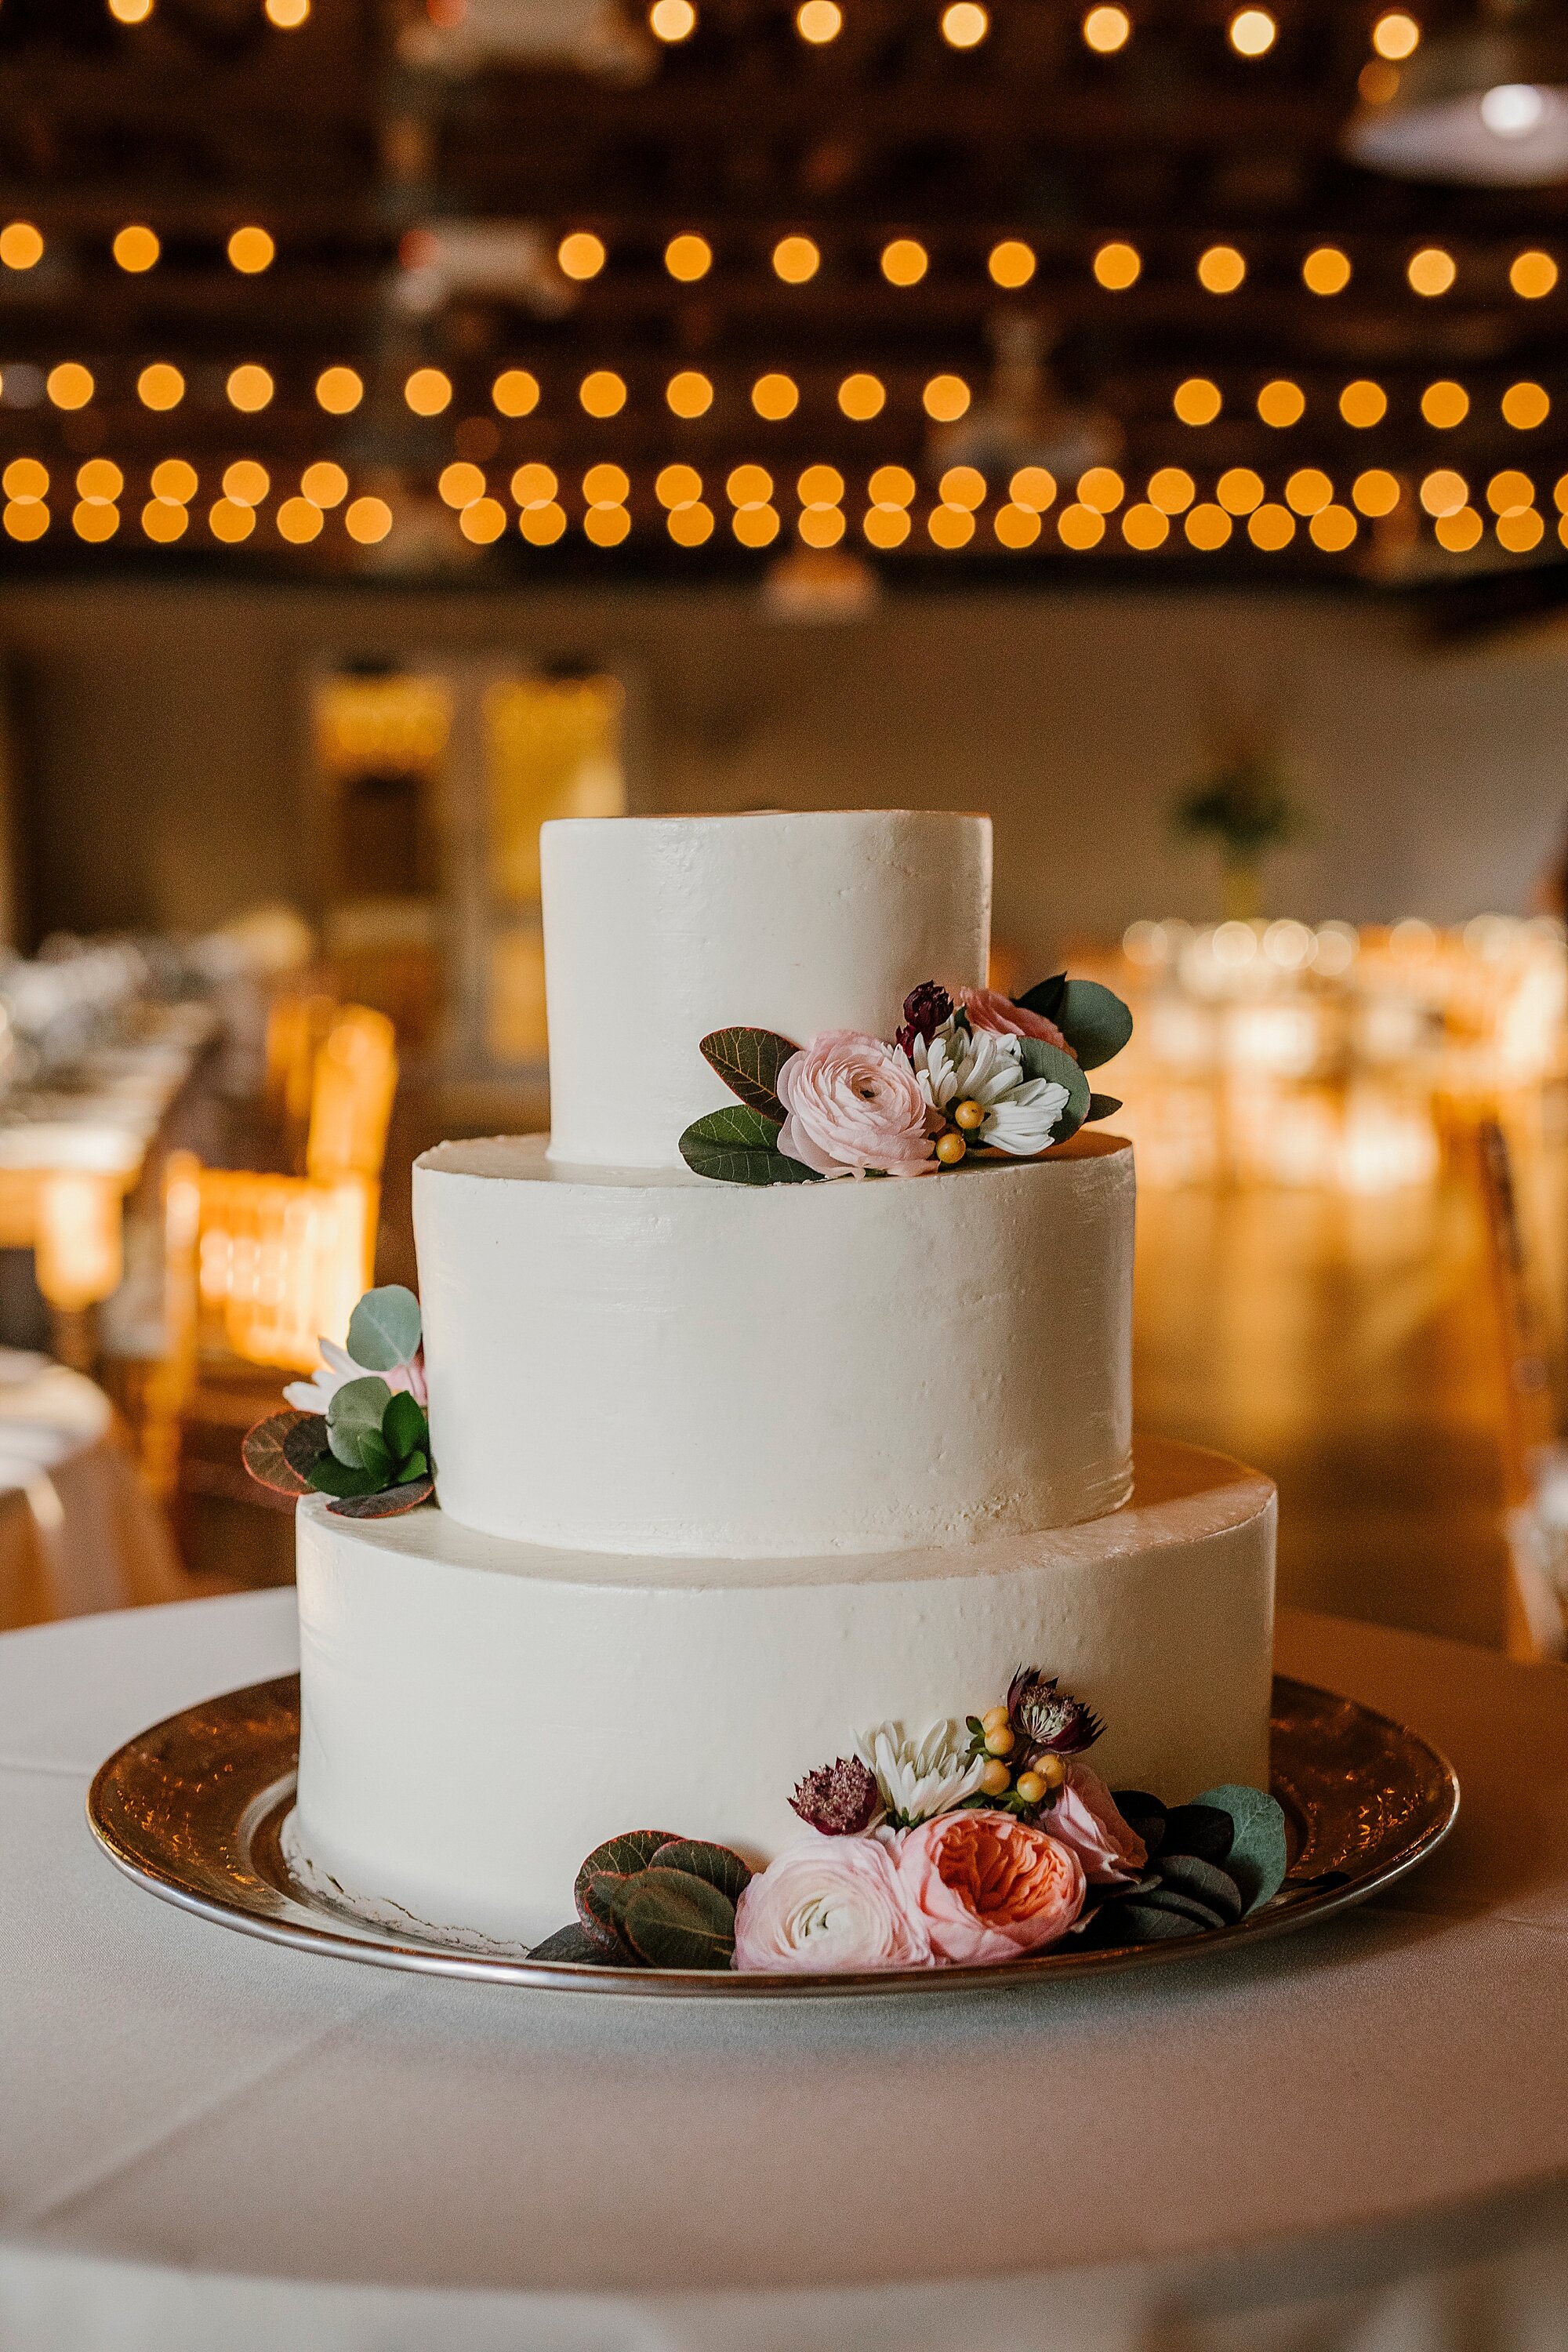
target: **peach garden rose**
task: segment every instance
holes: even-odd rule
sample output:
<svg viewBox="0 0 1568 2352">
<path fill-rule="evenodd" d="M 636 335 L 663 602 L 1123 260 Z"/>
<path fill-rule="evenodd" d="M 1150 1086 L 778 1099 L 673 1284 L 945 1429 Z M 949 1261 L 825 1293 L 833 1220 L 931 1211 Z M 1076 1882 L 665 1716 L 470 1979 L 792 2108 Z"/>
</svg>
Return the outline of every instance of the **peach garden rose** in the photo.
<svg viewBox="0 0 1568 2352">
<path fill-rule="evenodd" d="M 1002 1811 L 954 1811 L 909 1831 L 900 1842 L 898 1865 L 910 1917 L 923 1921 L 937 1961 L 949 1964 L 1000 1962 L 1040 1948 L 1061 1937 L 1079 1916 L 1086 1895 L 1085 1874 L 1076 1853 L 1047 1833 Z"/>
<path fill-rule="evenodd" d="M 778 1151 L 825 1177 L 862 1176 L 871 1170 L 894 1177 L 937 1174 L 931 1112 L 910 1063 L 893 1046 L 860 1032 L 826 1031 L 782 1063 L 775 1086 L 787 1116 L 778 1137 Z"/>
</svg>

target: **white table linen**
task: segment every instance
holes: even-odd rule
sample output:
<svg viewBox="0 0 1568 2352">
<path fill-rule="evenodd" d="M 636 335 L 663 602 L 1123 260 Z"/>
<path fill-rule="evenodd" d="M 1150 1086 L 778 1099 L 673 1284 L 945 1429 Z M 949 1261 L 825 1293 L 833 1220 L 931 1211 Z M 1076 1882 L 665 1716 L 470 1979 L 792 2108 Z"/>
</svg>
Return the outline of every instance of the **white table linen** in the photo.
<svg viewBox="0 0 1568 2352">
<path fill-rule="evenodd" d="M 1542 2352 L 1562 2341 L 1568 2290 L 1568 1675 L 1380 1629 L 1287 1616 L 1281 1664 L 1408 1719 L 1449 1749 L 1466 1788 L 1460 1822 L 1444 1853 L 1372 1906 L 1253 1952 L 1052 1988 L 837 2003 L 717 2007 L 566 1996 L 405 1977 L 268 1947 L 177 1912 L 124 1881 L 92 1846 L 80 1810 L 90 1769 L 132 1730 L 210 1692 L 290 1668 L 292 1595 L 269 1592 L 37 1629 L 0 1640 L 0 2341 L 9 2352 Z"/>
<path fill-rule="evenodd" d="M 179 1598 L 187 1591 L 166 1522 L 142 1486 L 115 1424 L 110 1400 L 90 1380 L 40 1356 L 0 1349 L 0 1629 Z"/>
</svg>

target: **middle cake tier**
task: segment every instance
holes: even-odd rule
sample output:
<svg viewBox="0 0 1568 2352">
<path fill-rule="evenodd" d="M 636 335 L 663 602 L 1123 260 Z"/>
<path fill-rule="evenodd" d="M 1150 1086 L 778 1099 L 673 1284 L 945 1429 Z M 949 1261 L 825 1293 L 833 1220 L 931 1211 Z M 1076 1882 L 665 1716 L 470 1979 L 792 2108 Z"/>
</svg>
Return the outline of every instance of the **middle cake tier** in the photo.
<svg viewBox="0 0 1568 2352">
<path fill-rule="evenodd" d="M 595 1551 L 763 1559 L 963 1542 L 992 1532 L 1065 1527 L 1121 1507 L 1131 1492 L 1131 1329 L 1134 1193 L 1131 1147 L 1113 1136 L 1083 1133 L 1046 1158 L 921 1179 L 751 1188 L 713 1185 L 683 1171 L 626 1174 L 551 1162 L 544 1136 L 441 1145 L 416 1163 L 414 1198 L 438 1498 L 447 1516 L 484 1534 Z"/>
</svg>

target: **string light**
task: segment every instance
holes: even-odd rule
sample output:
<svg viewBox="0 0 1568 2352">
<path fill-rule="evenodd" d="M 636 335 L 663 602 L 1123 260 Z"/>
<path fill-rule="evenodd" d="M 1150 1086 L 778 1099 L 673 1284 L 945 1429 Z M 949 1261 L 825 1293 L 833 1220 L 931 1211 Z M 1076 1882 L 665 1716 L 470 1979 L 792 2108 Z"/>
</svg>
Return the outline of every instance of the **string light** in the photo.
<svg viewBox="0 0 1568 2352">
<path fill-rule="evenodd" d="M 944 11 L 941 22 L 942 36 L 954 49 L 968 50 L 984 41 L 989 29 L 989 17 L 986 10 L 973 0 L 954 0 Z"/>
<path fill-rule="evenodd" d="M 42 538 L 49 529 L 51 518 L 48 507 L 40 501 L 12 501 L 5 507 L 3 519 L 5 531 L 13 539 L 21 542 L 31 542 Z"/>
<path fill-rule="evenodd" d="M 905 467 L 896 465 L 886 465 L 877 468 L 870 477 L 868 487 L 869 498 L 875 506 L 900 509 L 909 508 L 914 498 L 918 488 L 914 476 Z"/>
<path fill-rule="evenodd" d="M 541 462 L 531 461 L 518 467 L 511 476 L 510 487 L 513 499 L 522 510 L 547 505 L 555 500 L 558 488 L 557 477 L 550 467 Z"/>
<path fill-rule="evenodd" d="M 308 20 L 310 11 L 310 0 L 265 0 L 265 12 L 269 22 L 277 28 L 284 30 L 299 29 Z"/>
<path fill-rule="evenodd" d="M 394 519 L 391 508 L 384 499 L 374 496 L 363 496 L 350 504 L 345 514 L 345 527 L 350 536 L 360 545 L 377 544 L 385 538 L 391 530 Z"/>
<path fill-rule="evenodd" d="M 172 458 L 161 461 L 153 468 L 151 478 L 151 488 L 157 502 L 185 507 L 196 494 L 200 483 L 195 470 L 186 460 Z"/>
<path fill-rule="evenodd" d="M 934 421 L 941 423 L 955 422 L 966 413 L 971 404 L 970 389 L 963 380 L 953 374 L 939 374 L 927 382 L 922 395 L 922 404 L 927 415 Z"/>
<path fill-rule="evenodd" d="M 144 225 L 136 224 L 124 226 L 116 234 L 111 246 L 112 257 L 121 269 L 130 274 L 141 274 L 153 268 L 160 258 L 161 244 L 155 233 Z"/>
<path fill-rule="evenodd" d="M 356 408 L 363 397 L 363 381 L 353 369 L 341 364 L 325 369 L 317 379 L 315 394 L 319 406 L 331 415 L 345 415 Z"/>
<path fill-rule="evenodd" d="M 1183 468 L 1168 467 L 1158 469 L 1150 478 L 1147 494 L 1149 502 L 1168 516 L 1181 514 L 1190 507 L 1195 496 L 1195 485 L 1192 477 Z"/>
<path fill-rule="evenodd" d="M 1275 20 L 1267 10 L 1248 6 L 1232 16 L 1227 30 L 1230 45 L 1238 55 L 1250 59 L 1263 56 L 1275 43 L 1278 29 Z"/>
<path fill-rule="evenodd" d="M 650 29 L 658 39 L 668 45 L 677 44 L 688 38 L 697 26 L 697 12 L 690 0 L 654 0 L 647 19 Z"/>
<path fill-rule="evenodd" d="M 1268 503 L 1258 508 L 1249 515 L 1247 526 L 1249 540 L 1263 551 L 1279 551 L 1290 542 L 1296 532 L 1296 520 L 1287 508 L 1276 503 Z"/>
<path fill-rule="evenodd" d="M 86 367 L 76 362 L 63 362 L 50 370 L 46 379 L 46 389 L 50 404 L 62 410 L 74 411 L 82 408 L 91 401 L 95 389 L 94 378 Z"/>
<path fill-rule="evenodd" d="M 1382 387 L 1370 380 L 1357 379 L 1344 386 L 1339 399 L 1340 415 L 1345 423 L 1358 429 L 1369 429 L 1381 422 L 1387 410 L 1387 397 Z"/>
<path fill-rule="evenodd" d="M 270 478 L 265 467 L 256 461 L 245 459 L 234 462 L 226 470 L 222 479 L 224 497 L 232 503 L 253 509 L 263 503 L 270 492 Z"/>
<path fill-rule="evenodd" d="M 515 368 L 503 371 L 495 380 L 491 392 L 492 402 L 499 413 L 510 418 L 518 418 L 532 413 L 540 401 L 540 386 L 535 377 L 528 371 Z"/>
<path fill-rule="evenodd" d="M 1019 239 L 1003 239 L 993 247 L 988 257 L 988 271 L 994 282 L 1005 290 L 1016 290 L 1029 283 L 1036 272 L 1037 257 L 1032 248 Z"/>
<path fill-rule="evenodd" d="M 759 416 L 769 422 L 782 421 L 791 415 L 798 405 L 799 394 L 797 386 L 788 375 L 779 373 L 770 373 L 759 378 L 753 385 L 751 396 L 752 407 Z"/>
<path fill-rule="evenodd" d="M 1527 509 L 1512 510 L 1498 517 L 1494 528 L 1499 543 L 1510 552 L 1521 553 L 1531 551 L 1540 541 L 1543 533 L 1543 523 L 1538 513 Z"/>
<path fill-rule="evenodd" d="M 450 508 L 460 510 L 486 495 L 488 487 L 485 476 L 480 468 L 471 463 L 458 461 L 448 465 L 442 470 L 437 482 L 437 492 L 443 502 Z"/>
<path fill-rule="evenodd" d="M 909 537 L 910 527 L 909 515 L 902 507 L 892 504 L 873 504 L 863 518 L 862 530 L 868 543 L 880 551 L 890 551 L 902 544 Z"/>
<path fill-rule="evenodd" d="M 612 370 L 593 371 L 582 380 L 579 389 L 579 402 L 585 413 L 598 419 L 605 419 L 619 413 L 626 404 L 627 394 L 625 381 Z"/>
<path fill-rule="evenodd" d="M 185 382 L 180 369 L 169 363 L 154 362 L 142 369 L 137 380 L 137 394 L 142 405 L 153 411 L 166 412 L 177 407 L 184 394 Z"/>
<path fill-rule="evenodd" d="M 259 274 L 269 267 L 276 255 L 275 241 L 268 232 L 255 224 L 237 227 L 228 238 L 226 249 L 228 260 L 235 270 L 247 275 Z"/>
<path fill-rule="evenodd" d="M 700 499 L 671 510 L 667 517 L 667 530 L 671 539 L 678 544 L 689 549 L 703 545 L 714 530 L 714 518 L 710 509 Z"/>
<path fill-rule="evenodd" d="M 1441 519 L 1458 514 L 1468 502 L 1468 487 L 1464 478 L 1453 469 L 1442 468 L 1429 473 L 1421 483 L 1419 495 L 1422 505 L 1429 515 Z"/>
<path fill-rule="evenodd" d="M 1534 503 L 1535 490 L 1533 480 L 1521 470 L 1510 468 L 1496 473 L 1488 484 L 1487 501 L 1495 515 L 1504 516 L 1527 509 Z"/>
<path fill-rule="evenodd" d="M 707 376 L 697 371 L 681 371 L 670 379 L 666 388 L 666 402 L 672 413 L 682 419 L 690 420 L 704 415 L 712 404 L 714 386 Z"/>
<path fill-rule="evenodd" d="M 1529 249 L 1519 253 L 1510 268 L 1510 281 L 1512 290 L 1523 299 L 1539 299 L 1551 293 L 1557 284 L 1559 274 L 1558 266 L 1550 255 L 1537 249 Z"/>
<path fill-rule="evenodd" d="M 1400 484 L 1393 474 L 1382 468 L 1372 468 L 1360 473 L 1352 486 L 1352 499 L 1361 513 L 1371 518 L 1380 518 L 1393 511 L 1399 502 L 1401 495 Z"/>
<path fill-rule="evenodd" d="M 1185 380 L 1176 387 L 1173 399 L 1173 411 L 1179 421 L 1192 427 L 1205 426 L 1214 422 L 1221 414 L 1222 399 L 1218 387 L 1210 380 L 1199 377 Z"/>
<path fill-rule="evenodd" d="M 1385 61 L 1373 58 L 1363 67 L 1357 79 L 1358 91 L 1364 103 L 1374 107 L 1389 103 L 1397 92 L 1401 78 L 1396 68 Z"/>
<path fill-rule="evenodd" d="M 772 264 L 776 276 L 785 284 L 797 285 L 807 283 L 816 273 L 820 263 L 820 250 L 812 239 L 803 235 L 791 235 L 779 240 L 773 250 Z"/>
<path fill-rule="evenodd" d="M 1442 546 L 1450 552 L 1467 552 L 1479 541 L 1484 528 L 1481 518 L 1474 509 L 1466 505 L 1451 513 L 1439 516 L 1435 522 L 1435 534 Z"/>
<path fill-rule="evenodd" d="M 126 26 L 135 26 L 149 20 L 153 9 L 153 0 L 107 0 L 109 13 L 117 22 Z"/>
<path fill-rule="evenodd" d="M 973 511 L 943 503 L 932 509 L 927 518 L 927 530 L 933 543 L 944 551 L 955 551 L 967 544 L 973 535 L 975 526 Z"/>
<path fill-rule="evenodd" d="M 103 543 L 115 535 L 120 522 L 119 508 L 112 503 L 83 500 L 77 505 L 72 513 L 72 526 L 78 536 L 89 543 Z"/>
<path fill-rule="evenodd" d="M 1420 404 L 1423 416 L 1427 424 L 1436 429 L 1452 429 L 1463 422 L 1469 411 L 1469 395 L 1460 384 L 1449 380 L 1440 380 L 1428 385 L 1423 394 Z"/>
<path fill-rule="evenodd" d="M 99 457 L 86 461 L 78 470 L 76 484 L 79 499 L 89 504 L 111 503 L 119 499 L 124 486 L 124 477 L 120 467 L 110 459 Z"/>
<path fill-rule="evenodd" d="M 142 508 L 141 520 L 144 535 L 157 544 L 172 544 L 183 536 L 188 526 L 188 517 L 184 504 L 154 496 Z"/>
<path fill-rule="evenodd" d="M 1015 506 L 1039 514 L 1047 510 L 1055 501 L 1058 487 L 1054 477 L 1043 467 L 1031 465 L 1016 470 L 1009 482 L 1009 499 Z"/>
<path fill-rule="evenodd" d="M 804 0 L 795 16 L 796 29 L 803 39 L 813 46 L 823 46 L 834 40 L 842 28 L 843 16 L 835 0 Z"/>
<path fill-rule="evenodd" d="M 880 380 L 869 373 L 857 373 L 846 378 L 838 387 L 837 401 L 842 413 L 853 422 L 867 422 L 878 415 L 886 404 L 886 390 Z"/>
<path fill-rule="evenodd" d="M 519 533 L 531 545 L 542 547 L 554 544 L 563 535 L 566 527 L 565 514 L 553 499 L 529 503 L 519 516 Z"/>
<path fill-rule="evenodd" d="M 1215 551 L 1228 541 L 1233 530 L 1232 518 L 1219 506 L 1211 502 L 1203 502 L 1194 506 L 1185 516 L 1184 524 L 1184 535 L 1194 548 L 1202 552 Z"/>
<path fill-rule="evenodd" d="M 1358 533 L 1358 525 L 1354 515 L 1342 505 L 1330 504 L 1312 515 L 1309 528 L 1313 543 L 1325 552 L 1342 552 L 1352 543 Z"/>
<path fill-rule="evenodd" d="M 623 506 L 629 495 L 630 486 L 629 477 L 621 467 L 609 463 L 599 463 L 588 468 L 583 478 L 583 494 L 589 506 Z"/>
<path fill-rule="evenodd" d="M 227 378 L 226 391 L 231 405 L 244 413 L 257 413 L 268 406 L 274 396 L 274 381 L 268 370 L 258 364 L 247 363 L 235 368 Z"/>
<path fill-rule="evenodd" d="M 985 477 L 975 467 L 965 464 L 948 468 L 941 478 L 938 488 L 939 498 L 943 504 L 975 511 L 983 503 L 987 494 Z"/>
<path fill-rule="evenodd" d="M 557 261 L 563 274 L 574 281 L 586 281 L 596 276 L 604 268 L 607 256 L 603 241 L 591 232 L 581 231 L 571 233 L 562 238 L 557 249 Z"/>
<path fill-rule="evenodd" d="M 1540 384 L 1527 381 L 1515 383 L 1505 391 L 1500 400 L 1500 411 L 1505 422 L 1517 430 L 1533 429 L 1545 422 L 1550 413 L 1551 405 L 1549 395 Z"/>
<path fill-rule="evenodd" d="M 1302 264 L 1302 278 L 1308 290 L 1320 297 L 1331 297 L 1342 292 L 1351 280 L 1352 272 L 1350 259 L 1340 248 L 1333 247 L 1320 247 L 1308 253 Z"/>
<path fill-rule="evenodd" d="M 1407 280 L 1416 293 L 1429 299 L 1439 296 L 1447 291 L 1454 282 L 1458 271 L 1452 256 L 1441 247 L 1426 247 L 1415 252 L 1407 266 Z"/>
<path fill-rule="evenodd" d="M 294 496 L 284 501 L 279 508 L 275 520 L 279 535 L 290 544 L 307 544 L 320 535 L 325 519 L 321 509 L 304 496 Z"/>
<path fill-rule="evenodd" d="M 1197 266 L 1197 277 L 1206 291 L 1218 295 L 1230 294 L 1240 287 L 1246 277 L 1246 263 L 1242 255 L 1233 247 L 1221 245 L 1210 247 L 1200 257 Z"/>
<path fill-rule="evenodd" d="M 753 463 L 745 463 L 732 469 L 726 481 L 726 495 L 736 509 L 766 503 L 772 499 L 773 486 L 773 478 L 765 468 Z"/>
<path fill-rule="evenodd" d="M 607 502 L 590 506 L 584 519 L 584 532 L 593 544 L 603 547 L 614 547 L 623 543 L 631 530 L 631 518 L 623 504 Z"/>
<path fill-rule="evenodd" d="M 45 249 L 45 240 L 34 224 L 17 219 L 0 228 L 0 263 L 9 269 L 19 272 L 30 269 L 42 258 Z"/>
<path fill-rule="evenodd" d="M 1390 11 L 1380 16 L 1372 27 L 1372 44 L 1380 58 L 1395 62 L 1402 61 L 1414 54 L 1421 39 L 1421 27 L 1417 21 L 1404 11 Z"/>
<path fill-rule="evenodd" d="M 349 485 L 348 476 L 341 466 L 331 461 L 315 461 L 304 469 L 300 482 L 301 494 L 321 509 L 331 510 L 340 505 L 347 495 Z"/>
<path fill-rule="evenodd" d="M 1258 394 L 1257 408 L 1260 420 L 1272 428 L 1284 429 L 1297 425 L 1305 411 L 1305 400 L 1300 385 L 1287 379 L 1277 379 L 1266 384 Z"/>
<path fill-rule="evenodd" d="M 695 468 L 684 462 L 663 467 L 656 479 L 655 493 L 660 503 L 671 510 L 700 499 L 703 489 L 702 477 Z"/>
<path fill-rule="evenodd" d="M 1169 535 L 1170 522 L 1166 514 L 1152 504 L 1138 503 L 1128 508 L 1122 518 L 1121 530 L 1125 541 L 1137 551 L 1151 551 L 1162 545 Z"/>
<path fill-rule="evenodd" d="M 1088 469 L 1080 476 L 1077 487 L 1078 504 L 1102 514 L 1114 511 L 1124 497 L 1124 484 L 1121 476 L 1110 467 L 1097 466 Z"/>
<path fill-rule="evenodd" d="M 696 282 L 707 274 L 712 264 L 712 248 L 705 238 L 693 233 L 684 233 L 672 237 L 666 247 L 664 258 L 666 269 L 671 277 L 683 283 Z"/>
<path fill-rule="evenodd" d="M 998 542 L 1010 551 L 1020 552 L 1037 542 L 1042 528 L 1039 514 L 1032 509 L 1010 503 L 998 508 L 993 520 L 993 529 Z"/>
<path fill-rule="evenodd" d="M 1312 517 L 1330 506 L 1333 499 L 1333 486 L 1330 478 L 1318 467 L 1303 467 L 1292 472 L 1285 485 L 1285 499 L 1288 506 L 1299 516 Z"/>
<path fill-rule="evenodd" d="M 7 499 L 18 504 L 39 503 L 47 497 L 49 487 L 49 473 L 42 462 L 27 457 L 20 457 L 11 461 L 5 467 L 0 482 Z"/>
<path fill-rule="evenodd" d="M 209 530 L 221 542 L 231 545 L 240 543 L 251 534 L 255 527 L 255 513 L 251 507 L 224 498 L 216 501 L 209 510 L 207 519 Z"/>
<path fill-rule="evenodd" d="M 1220 505 L 1232 516 L 1248 514 L 1258 508 L 1264 497 L 1264 485 L 1258 475 L 1251 467 L 1237 467 L 1226 470 L 1220 478 L 1216 487 L 1216 497 Z"/>
<path fill-rule="evenodd" d="M 1091 50 L 1103 55 L 1112 54 L 1123 47 L 1131 37 L 1131 22 L 1125 11 L 1118 5 L 1098 5 L 1090 8 L 1082 20 L 1080 31 L 1085 43 Z"/>
<path fill-rule="evenodd" d="M 1125 290 L 1135 283 L 1142 271 L 1142 257 L 1132 245 L 1120 241 L 1111 241 L 1101 246 L 1093 256 L 1092 268 L 1097 283 L 1108 290 Z"/>
<path fill-rule="evenodd" d="M 406 379 L 404 387 L 404 398 L 408 408 L 418 416 L 430 417 L 443 413 L 449 404 L 453 394 L 452 382 L 444 372 L 432 366 L 425 366 L 413 371 Z"/>
<path fill-rule="evenodd" d="M 485 494 L 462 509 L 458 517 L 459 530 L 465 539 L 474 545 L 491 545 L 503 535 L 507 527 L 507 514 L 500 500 Z"/>
<path fill-rule="evenodd" d="M 1105 522 L 1103 515 L 1097 510 L 1075 503 L 1065 508 L 1057 520 L 1058 534 L 1062 544 L 1074 551 L 1086 551 L 1098 544 L 1104 535 Z"/>
<path fill-rule="evenodd" d="M 926 275 L 929 260 L 926 248 L 915 239 L 900 236 L 890 241 L 884 247 L 880 257 L 881 271 L 888 282 L 895 287 L 907 288 L 919 283 Z"/>
</svg>

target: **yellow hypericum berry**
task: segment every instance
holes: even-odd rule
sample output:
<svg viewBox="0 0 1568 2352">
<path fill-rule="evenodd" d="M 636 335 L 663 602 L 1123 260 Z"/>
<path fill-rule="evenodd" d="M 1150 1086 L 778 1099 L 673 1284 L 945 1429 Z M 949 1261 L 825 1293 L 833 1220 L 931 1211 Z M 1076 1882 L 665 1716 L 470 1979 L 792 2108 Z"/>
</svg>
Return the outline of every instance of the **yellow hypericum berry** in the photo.
<svg viewBox="0 0 1568 2352">
<path fill-rule="evenodd" d="M 980 1787 L 984 1795 L 996 1796 L 1005 1793 L 1010 1784 L 1010 1774 L 1006 1766 L 999 1760 L 993 1760 L 984 1767 L 980 1779 Z"/>
<path fill-rule="evenodd" d="M 1039 1774 L 1032 1770 L 1026 1770 L 1019 1775 L 1016 1786 L 1017 1793 L 1027 1804 L 1037 1804 L 1047 1794 L 1047 1783 Z"/>
<path fill-rule="evenodd" d="M 983 1727 L 985 1732 L 1010 1723 L 1010 1714 L 1007 1706 L 1004 1702 L 985 1712 L 982 1718 Z"/>
<path fill-rule="evenodd" d="M 943 1166 L 955 1166 L 965 1155 L 967 1147 L 963 1134 L 948 1131 L 939 1138 L 935 1147 L 936 1158 Z"/>
<path fill-rule="evenodd" d="M 986 1115 L 984 1107 L 972 1099 L 965 1099 L 957 1105 L 952 1114 L 953 1120 L 956 1126 L 966 1132 L 971 1132 L 981 1127 Z"/>
<path fill-rule="evenodd" d="M 1016 1736 L 1009 1724 L 1003 1724 L 986 1729 L 984 1745 L 988 1753 L 995 1757 L 1005 1757 L 1010 1754 L 1016 1744 Z"/>
<path fill-rule="evenodd" d="M 1050 1755 L 1043 1759 L 1037 1769 L 1049 1788 L 1058 1788 L 1065 1782 L 1067 1768 L 1064 1760 L 1059 1756 Z"/>
</svg>

